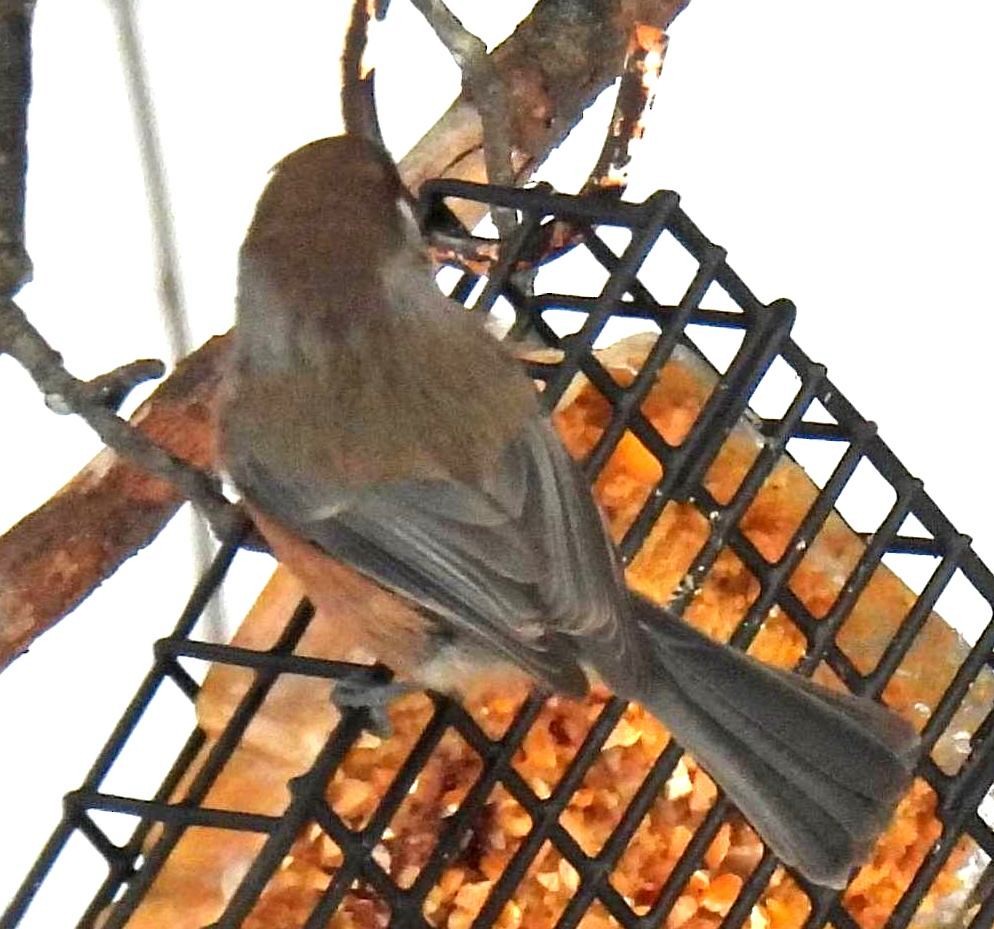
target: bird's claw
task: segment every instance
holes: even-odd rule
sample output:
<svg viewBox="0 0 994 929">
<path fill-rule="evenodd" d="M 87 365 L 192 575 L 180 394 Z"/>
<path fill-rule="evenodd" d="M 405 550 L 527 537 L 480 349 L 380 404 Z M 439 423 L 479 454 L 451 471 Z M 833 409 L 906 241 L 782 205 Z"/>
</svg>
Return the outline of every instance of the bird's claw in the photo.
<svg viewBox="0 0 994 929">
<path fill-rule="evenodd" d="M 375 735 L 383 739 L 389 738 L 394 732 L 387 711 L 388 704 L 395 699 L 419 689 L 413 685 L 400 682 L 380 682 L 347 678 L 336 682 L 332 697 L 333 701 L 340 710 L 365 710 L 368 722 L 366 728 Z"/>
</svg>

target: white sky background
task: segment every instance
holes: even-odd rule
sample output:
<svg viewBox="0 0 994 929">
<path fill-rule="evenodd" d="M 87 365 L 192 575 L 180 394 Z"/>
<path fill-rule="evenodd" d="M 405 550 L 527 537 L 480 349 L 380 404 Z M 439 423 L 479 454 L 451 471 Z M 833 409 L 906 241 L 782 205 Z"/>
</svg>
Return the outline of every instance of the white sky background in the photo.
<svg viewBox="0 0 994 929">
<path fill-rule="evenodd" d="M 799 305 L 794 337 L 865 414 L 986 559 L 994 560 L 987 395 L 989 373 L 994 145 L 990 133 L 994 7 L 979 3 L 872 0 L 859 6 L 695 0 L 675 23 L 657 106 L 633 172 L 633 199 L 665 186 L 681 193 L 685 210 L 712 240 L 729 248 L 729 262 L 762 300 L 787 296 Z M 338 54 L 346 0 L 196 0 L 142 0 L 141 23 L 168 172 L 194 344 L 231 326 L 235 252 L 269 167 L 290 149 L 338 130 Z M 38 5 L 35 33 L 35 88 L 30 117 L 29 244 L 36 281 L 24 290 L 22 304 L 77 376 L 90 377 L 137 357 L 168 356 L 159 320 L 142 179 L 109 7 L 99 0 L 46 0 Z M 192 583 L 188 528 L 182 519 L 0 677 L 0 907 L 5 904 L 60 816 L 60 796 L 77 785 L 151 662 L 150 643 L 171 628 Z M 2 459 L 1 531 L 43 501 L 93 455 L 99 445 L 81 423 L 49 413 L 25 375 L 7 358 L 0 358 L 3 431 L 10 441 Z M 388 142 L 399 157 L 442 112 L 458 88 L 458 72 L 404 0 L 395 0 L 378 49 L 381 117 Z M 492 43 L 506 36 L 531 0 L 465 1 L 451 6 Z M 602 122 L 555 159 L 545 176 L 562 189 L 575 189 L 597 152 Z M 230 608 L 236 621 L 269 570 L 261 556 L 243 571 L 244 589 Z M 70 920 L 50 897 L 22 925 L 61 926 Z M 56 896 L 84 880 L 81 865 Z"/>
</svg>

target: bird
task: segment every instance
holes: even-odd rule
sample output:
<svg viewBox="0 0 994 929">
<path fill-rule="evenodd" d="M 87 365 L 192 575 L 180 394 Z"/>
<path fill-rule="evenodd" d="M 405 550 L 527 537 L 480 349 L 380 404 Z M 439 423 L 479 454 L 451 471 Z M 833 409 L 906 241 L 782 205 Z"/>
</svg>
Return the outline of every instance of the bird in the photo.
<svg viewBox="0 0 994 929">
<path fill-rule="evenodd" d="M 697 631 L 666 608 L 630 591 L 590 487 L 543 413 L 536 388 L 507 346 L 489 332 L 480 317 L 441 294 L 405 187 L 389 154 L 373 140 L 350 134 L 313 141 L 288 155 L 271 172 L 239 253 L 233 350 L 217 422 L 221 462 L 275 556 L 298 577 L 314 605 L 340 618 L 342 641 L 361 645 L 415 686 L 458 697 L 473 682 L 524 676 L 542 690 L 579 698 L 596 682 L 645 707 L 694 756 L 780 859 L 814 884 L 840 889 L 869 854 L 911 779 L 920 749 L 911 724 L 872 699 L 829 690 L 796 673 L 774 668 Z M 374 691 L 345 694 L 344 698 L 375 706 Z"/>
</svg>

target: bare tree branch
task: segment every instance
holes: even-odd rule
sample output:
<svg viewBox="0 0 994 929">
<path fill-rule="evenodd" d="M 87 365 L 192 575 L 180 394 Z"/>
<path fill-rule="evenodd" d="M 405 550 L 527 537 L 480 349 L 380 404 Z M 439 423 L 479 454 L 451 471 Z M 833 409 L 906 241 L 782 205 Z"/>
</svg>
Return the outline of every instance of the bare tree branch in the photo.
<svg viewBox="0 0 994 929">
<path fill-rule="evenodd" d="M 236 510 L 219 491 L 215 479 L 165 451 L 94 397 L 88 385 L 69 374 L 64 368 L 61 356 L 46 342 L 13 301 L 5 300 L 0 305 L 0 351 L 9 354 L 25 368 L 50 403 L 81 416 L 108 447 L 126 456 L 143 468 L 169 481 L 205 515 L 218 535 L 224 537 L 232 530 Z"/>
<path fill-rule="evenodd" d="M 185 500 L 174 484 L 154 475 L 107 448 L 98 455 L 54 497 L 7 532 L 0 543 L 0 670 L 28 646 L 32 640 L 72 609 L 125 560 L 151 540 Z M 130 419 L 133 427 L 150 442 L 200 469 L 210 469 L 214 463 L 212 409 L 229 341 L 218 337 L 185 358 Z"/>
<path fill-rule="evenodd" d="M 585 110 L 622 72 L 632 32 L 641 23 L 665 30 L 689 0 L 539 0 L 533 11 L 490 56 L 507 89 L 511 116 L 515 176 L 518 181 L 529 176 L 552 150 L 564 140 Z M 405 182 L 416 193 L 429 178 L 440 176 L 480 181 L 486 177 L 481 122 L 471 101 L 463 93 L 403 160 Z M 452 208 L 467 228 L 473 228 L 486 211 L 477 205 L 457 204 Z"/>
<path fill-rule="evenodd" d="M 480 114 L 488 178 L 491 183 L 507 186 L 513 185 L 515 180 L 512 158 L 513 145 L 510 114 L 502 77 L 487 52 L 485 44 L 477 37 L 468 31 L 440 0 L 410 0 L 428 22 L 461 69 L 470 95 Z"/>
<path fill-rule="evenodd" d="M 620 199 L 626 188 L 634 144 L 642 137 L 646 117 L 653 103 L 656 89 L 662 70 L 668 38 L 663 30 L 656 25 L 636 21 L 633 28 L 613 114 L 602 151 L 583 189 L 585 194 L 606 193 Z M 489 242 L 471 237 L 459 240 L 449 236 L 439 235 L 432 238 L 433 253 L 438 261 L 456 264 L 477 274 L 486 275 L 497 258 L 497 252 Z M 522 256 L 519 270 L 531 268 L 574 246 L 587 233 L 563 220 L 545 226 L 531 253 Z"/>
<path fill-rule="evenodd" d="M 34 3 L 29 0 L 0 0 L 0 296 L 12 296 L 31 278 L 31 263 L 24 246 L 24 215 L 26 163 L 27 159 L 26 138 L 27 106 L 31 90 L 31 28 Z"/>
<path fill-rule="evenodd" d="M 583 189 L 583 193 L 593 195 L 604 193 L 619 199 L 625 192 L 634 145 L 643 135 L 646 117 L 652 105 L 657 84 L 661 74 L 668 39 L 664 31 L 654 24 L 635 21 L 621 78 L 613 115 L 601 153 Z M 443 230 L 430 234 L 430 246 L 436 262 L 452 264 L 481 276 L 490 275 L 499 254 L 494 241 L 469 235 L 459 236 Z M 520 255 L 516 271 L 528 271 L 581 241 L 586 234 L 585 230 L 562 220 L 545 225 L 526 253 Z"/>
<path fill-rule="evenodd" d="M 506 91 L 502 78 L 482 41 L 466 29 L 441 0 L 410 0 L 431 26 L 463 72 L 464 84 L 477 108 L 482 126 L 483 146 L 488 183 L 511 186 L 516 182 L 513 162 L 512 125 Z M 494 220 L 502 240 L 508 239 L 513 232 L 515 222 L 510 210 L 494 210 Z"/>
</svg>

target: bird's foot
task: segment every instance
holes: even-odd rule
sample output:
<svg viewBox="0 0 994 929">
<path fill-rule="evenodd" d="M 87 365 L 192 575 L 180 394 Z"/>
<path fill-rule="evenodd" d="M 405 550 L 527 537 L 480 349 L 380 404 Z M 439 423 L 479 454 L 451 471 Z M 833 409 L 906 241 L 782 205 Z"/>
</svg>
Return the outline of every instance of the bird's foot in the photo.
<svg viewBox="0 0 994 929">
<path fill-rule="evenodd" d="M 423 689 L 412 683 L 391 681 L 385 682 L 372 681 L 368 679 L 346 679 L 336 682 L 331 699 L 340 710 L 366 710 L 368 722 L 367 729 L 378 737 L 385 739 L 392 735 L 392 728 L 387 711 L 388 704 L 397 698 Z"/>
</svg>

